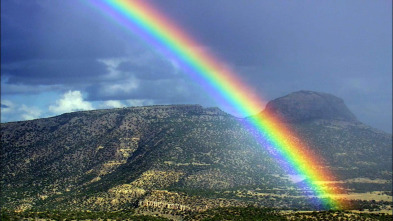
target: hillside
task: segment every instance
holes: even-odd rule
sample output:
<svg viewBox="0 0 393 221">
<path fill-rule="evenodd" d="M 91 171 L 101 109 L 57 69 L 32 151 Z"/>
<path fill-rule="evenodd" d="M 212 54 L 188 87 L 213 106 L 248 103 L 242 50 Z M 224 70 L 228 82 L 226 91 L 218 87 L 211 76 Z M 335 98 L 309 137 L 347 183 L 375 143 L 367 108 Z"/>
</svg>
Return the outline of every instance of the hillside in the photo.
<svg viewBox="0 0 393 221">
<path fill-rule="evenodd" d="M 288 124 L 301 138 L 328 162 L 335 174 L 345 179 L 361 177 L 374 178 L 391 179 L 392 163 L 392 135 L 377 130 L 358 121 L 355 116 L 347 107 L 342 99 L 330 94 L 311 91 L 298 91 L 277 99 L 270 101 L 266 106 L 265 110 L 278 116 Z"/>
<path fill-rule="evenodd" d="M 319 209 L 319 205 L 313 205 L 307 198 L 302 196 L 302 190 L 288 178 L 286 169 L 281 167 L 242 125 L 243 119 L 238 119 L 216 108 L 204 108 L 198 105 L 169 105 L 100 110 L 70 113 L 50 118 L 1 124 L 1 167 L 2 207 L 20 211 L 27 210 L 65 209 L 74 210 L 101 210 L 110 211 L 131 208 L 142 214 L 154 213 L 178 215 L 200 212 L 219 207 L 252 205 L 284 209 Z M 392 136 L 369 127 L 357 121 L 341 100 L 330 97 L 327 101 L 311 100 L 301 92 L 293 98 L 277 99 L 267 105 L 267 109 L 272 108 L 288 117 L 288 124 L 307 143 L 326 159 L 326 166 L 337 174 L 350 192 L 384 191 L 391 194 L 392 158 Z M 312 112 L 326 109 L 326 102 L 335 107 L 318 114 Z M 371 205 L 356 201 L 354 207 L 366 207 Z M 298 107 L 299 101 L 304 112 L 298 115 Z M 317 103 L 319 108 L 312 108 L 313 101 Z M 384 200 L 382 208 L 390 206 Z"/>
</svg>

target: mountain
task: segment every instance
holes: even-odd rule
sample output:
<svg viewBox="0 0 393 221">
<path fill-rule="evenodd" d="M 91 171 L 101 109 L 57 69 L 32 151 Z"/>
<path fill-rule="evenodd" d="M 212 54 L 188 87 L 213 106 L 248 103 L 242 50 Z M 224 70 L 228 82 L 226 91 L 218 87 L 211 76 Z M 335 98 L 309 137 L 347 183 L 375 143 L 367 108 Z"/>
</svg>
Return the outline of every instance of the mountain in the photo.
<svg viewBox="0 0 393 221">
<path fill-rule="evenodd" d="M 204 108 L 199 105 L 168 105 L 162 106 L 134 107 L 69 113 L 50 118 L 1 124 L 1 190 L 1 207 L 19 211 L 56 209 L 67 210 L 103 210 L 107 211 L 132 209 L 141 214 L 157 213 L 162 214 L 182 215 L 205 211 L 214 208 L 230 206 L 242 207 L 250 205 L 286 209 L 319 209 L 303 195 L 303 190 L 291 181 L 288 170 L 271 157 L 271 153 L 263 146 L 243 124 L 244 119 L 234 117 L 216 108 Z M 288 118 L 288 126 L 301 136 L 289 139 L 302 139 L 326 160 L 326 166 L 336 173 L 351 192 L 391 191 L 392 161 L 392 136 L 374 129 L 359 122 L 339 98 L 327 94 L 300 91 L 271 102 L 265 108 Z M 317 107 L 312 107 L 312 101 L 316 101 Z M 361 207 L 367 204 L 355 204 Z"/>
<path fill-rule="evenodd" d="M 298 91 L 283 97 L 278 98 L 268 103 L 265 110 L 278 116 L 288 122 L 292 123 L 303 122 L 321 119 L 330 120 L 337 120 L 351 122 L 356 122 L 357 120 L 355 116 L 347 107 L 342 99 L 330 94 L 311 91 Z"/>
<path fill-rule="evenodd" d="M 282 120 L 297 134 L 301 136 L 302 140 L 311 147 L 328 162 L 333 172 L 344 179 L 348 179 L 361 177 L 390 179 L 392 158 L 392 135 L 375 129 L 358 121 L 355 116 L 348 108 L 342 99 L 330 94 L 311 91 L 298 91 L 268 102 L 264 111 L 279 117 Z"/>
</svg>

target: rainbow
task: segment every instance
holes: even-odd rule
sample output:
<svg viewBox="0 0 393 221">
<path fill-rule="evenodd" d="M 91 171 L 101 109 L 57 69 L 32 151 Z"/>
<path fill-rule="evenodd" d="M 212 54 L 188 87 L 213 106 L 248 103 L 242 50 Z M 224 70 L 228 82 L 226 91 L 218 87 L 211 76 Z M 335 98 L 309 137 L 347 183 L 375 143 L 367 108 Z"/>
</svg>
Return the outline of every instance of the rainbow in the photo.
<svg viewBox="0 0 393 221">
<path fill-rule="evenodd" d="M 175 59 L 188 74 L 200 84 L 204 86 L 213 96 L 230 105 L 239 115 L 252 117 L 247 118 L 247 125 L 264 138 L 270 147 L 274 149 L 293 171 L 305 178 L 306 185 L 318 199 L 325 209 L 342 209 L 344 204 L 332 196 L 342 189 L 336 185 L 334 187 L 322 185 L 320 181 L 335 180 L 334 176 L 322 165 L 323 160 L 317 155 L 303 142 L 293 138 L 297 137 L 283 121 L 269 113 L 256 114 L 264 107 L 265 102 L 250 90 L 225 63 L 205 50 L 200 50 L 199 44 L 194 39 L 179 28 L 176 24 L 161 13 L 146 1 L 138 0 L 88 0 L 95 6 L 128 30 L 137 35 L 148 44 L 170 58 Z"/>
</svg>

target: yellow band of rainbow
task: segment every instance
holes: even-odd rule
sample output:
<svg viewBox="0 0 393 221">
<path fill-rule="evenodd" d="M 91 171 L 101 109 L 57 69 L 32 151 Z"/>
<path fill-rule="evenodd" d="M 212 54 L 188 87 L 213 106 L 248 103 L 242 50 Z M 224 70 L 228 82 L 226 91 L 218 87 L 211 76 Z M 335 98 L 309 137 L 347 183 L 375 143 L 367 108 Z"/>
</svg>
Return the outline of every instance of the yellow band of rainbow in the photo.
<svg viewBox="0 0 393 221">
<path fill-rule="evenodd" d="M 168 54 L 186 67 L 187 71 L 198 77 L 235 110 L 241 115 L 246 116 L 253 116 L 248 119 L 248 123 L 252 128 L 263 136 L 269 143 L 293 169 L 299 175 L 303 176 L 308 187 L 320 200 L 326 209 L 340 209 L 344 208 L 344 204 L 330 196 L 338 193 L 342 188 L 337 185 L 333 186 L 328 186 L 322 185 L 320 181 L 325 181 L 334 180 L 333 176 L 327 168 L 323 166 L 323 160 L 300 140 L 296 139 L 297 136 L 289 129 L 288 125 L 284 125 L 281 120 L 269 113 L 255 114 L 263 108 L 264 104 L 263 100 L 252 92 L 236 75 L 226 64 L 205 50 L 198 50 L 199 44 L 178 27 L 175 23 L 162 14 L 146 1 L 136 0 L 90 0 L 93 4 L 119 23 L 151 44 L 155 47 L 159 47 L 163 52 Z"/>
</svg>

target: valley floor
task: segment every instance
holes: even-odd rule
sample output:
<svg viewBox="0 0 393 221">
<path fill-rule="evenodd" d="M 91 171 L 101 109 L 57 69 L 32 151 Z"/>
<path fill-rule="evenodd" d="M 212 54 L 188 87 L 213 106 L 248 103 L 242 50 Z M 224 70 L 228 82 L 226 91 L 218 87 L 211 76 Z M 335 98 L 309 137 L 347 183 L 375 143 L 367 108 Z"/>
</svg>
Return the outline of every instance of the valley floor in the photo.
<svg viewBox="0 0 393 221">
<path fill-rule="evenodd" d="M 184 216 L 169 215 L 165 216 L 160 216 L 151 212 L 147 215 L 143 214 L 139 214 L 134 211 L 115 211 L 111 212 L 87 211 L 56 211 L 34 212 L 14 212 L 6 210 L 1 211 L 1 221 L 14 220 L 39 220 L 43 221 L 50 220 L 136 220 L 140 221 L 145 220 L 159 221 L 170 220 L 202 220 L 206 221 L 215 220 L 281 220 L 295 221 L 298 220 L 326 220 L 355 221 L 392 220 L 393 216 L 382 213 L 370 213 L 362 211 L 280 211 L 269 209 L 264 209 L 252 207 L 229 207 L 225 208 L 219 208 L 206 211 L 202 213 L 191 214 Z"/>
</svg>

